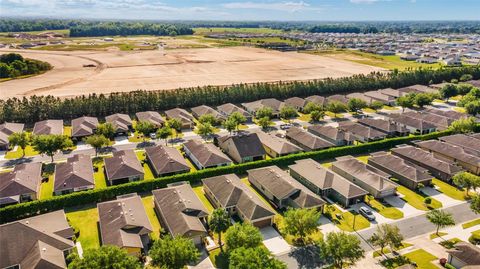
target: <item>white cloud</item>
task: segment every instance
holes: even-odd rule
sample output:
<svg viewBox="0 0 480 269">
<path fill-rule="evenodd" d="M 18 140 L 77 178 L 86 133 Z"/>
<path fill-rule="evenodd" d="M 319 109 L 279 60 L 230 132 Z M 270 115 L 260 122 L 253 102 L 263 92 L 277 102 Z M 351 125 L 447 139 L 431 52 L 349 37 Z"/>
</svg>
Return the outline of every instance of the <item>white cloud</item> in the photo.
<svg viewBox="0 0 480 269">
<path fill-rule="evenodd" d="M 274 10 L 279 11 L 296 12 L 302 10 L 319 10 L 322 8 L 313 7 L 309 4 L 303 1 L 293 2 L 295 1 L 288 1 L 286 2 L 260 2 L 262 3 L 254 2 L 234 2 L 223 4 L 221 5 L 225 8 L 232 9 L 255 9 Z"/>
</svg>

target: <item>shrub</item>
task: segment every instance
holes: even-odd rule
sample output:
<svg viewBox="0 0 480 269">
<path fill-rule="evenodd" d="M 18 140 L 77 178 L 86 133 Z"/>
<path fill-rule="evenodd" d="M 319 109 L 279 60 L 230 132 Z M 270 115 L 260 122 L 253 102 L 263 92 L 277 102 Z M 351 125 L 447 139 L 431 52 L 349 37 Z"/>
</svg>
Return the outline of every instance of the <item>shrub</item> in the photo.
<svg viewBox="0 0 480 269">
<path fill-rule="evenodd" d="M 480 234 L 474 233 L 468 238 L 468 240 L 469 242 L 475 245 L 480 245 Z"/>
<path fill-rule="evenodd" d="M 448 263 L 447 262 L 444 266 L 445 268 L 450 269 L 455 269 L 457 268 L 452 265 Z"/>
<path fill-rule="evenodd" d="M 428 205 L 431 204 L 432 200 L 430 197 L 426 197 L 424 200 L 424 203 Z"/>
</svg>

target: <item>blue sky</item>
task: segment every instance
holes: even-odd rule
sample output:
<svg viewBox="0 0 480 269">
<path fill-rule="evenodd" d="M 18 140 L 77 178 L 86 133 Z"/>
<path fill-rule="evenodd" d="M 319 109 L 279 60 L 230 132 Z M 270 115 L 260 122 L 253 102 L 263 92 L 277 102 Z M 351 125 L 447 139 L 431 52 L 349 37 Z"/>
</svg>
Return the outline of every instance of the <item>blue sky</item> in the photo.
<svg viewBox="0 0 480 269">
<path fill-rule="evenodd" d="M 283 0 L 264 0 L 260 1 L 252 0 L 248 1 L 232 0 L 224 1 L 214 0 L 75 0 L 0 0 L 0 16 L 43 17 L 114 19 L 182 20 L 316 20 L 320 21 L 371 20 L 480 20 L 480 0 Z"/>
</svg>

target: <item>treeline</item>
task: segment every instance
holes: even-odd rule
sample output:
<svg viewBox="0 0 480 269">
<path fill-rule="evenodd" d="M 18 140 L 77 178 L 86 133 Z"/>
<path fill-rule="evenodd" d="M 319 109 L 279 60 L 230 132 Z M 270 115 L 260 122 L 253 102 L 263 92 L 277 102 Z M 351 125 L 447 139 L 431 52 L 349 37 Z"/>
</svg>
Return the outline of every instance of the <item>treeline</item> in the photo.
<svg viewBox="0 0 480 269">
<path fill-rule="evenodd" d="M 52 67 L 49 63 L 31 59 L 27 59 L 23 58 L 20 54 L 12 53 L 0 55 L 0 78 L 13 78 L 26 75 L 38 74 L 51 69 Z"/>
<path fill-rule="evenodd" d="M 377 33 L 378 31 L 377 27 L 372 26 L 366 27 L 362 27 L 350 25 L 344 25 L 332 24 L 330 25 L 318 25 L 311 27 L 311 28 L 307 30 L 312 33 Z"/>
<path fill-rule="evenodd" d="M 70 36 L 73 37 L 100 36 L 129 35 L 148 35 L 165 36 L 188 35 L 193 34 L 193 30 L 187 26 L 176 24 L 162 24 L 138 22 L 102 22 L 100 23 L 91 23 L 78 25 L 70 28 Z"/>
<path fill-rule="evenodd" d="M 77 20 L 72 20 L 50 19 L 0 19 L 0 32 L 17 32 L 38 31 L 55 30 L 68 29 L 81 23 L 81 21 Z"/>
<path fill-rule="evenodd" d="M 26 97 L 22 99 L 12 98 L 5 100 L 0 100 L 0 122 L 8 121 L 30 123 L 46 119 L 63 119 L 67 120 L 86 115 L 101 117 L 115 113 L 122 113 L 133 114 L 140 111 L 160 111 L 178 107 L 188 108 L 204 104 L 213 106 L 229 102 L 236 103 L 247 102 L 265 98 L 277 98 L 282 99 L 294 96 L 303 97 L 316 94 L 325 95 L 341 93 L 359 92 L 391 87 L 396 88 L 417 84 L 439 83 L 459 78 L 465 74 L 470 74 L 475 79 L 480 78 L 480 66 L 466 66 L 465 67 L 443 68 L 437 70 L 423 69 L 386 73 L 376 72 L 366 75 L 357 75 L 335 79 L 315 80 L 302 82 L 298 81 L 290 82 L 245 84 L 234 85 L 226 87 L 218 86 L 210 86 L 179 89 L 167 91 L 139 91 L 120 93 L 113 93 L 108 95 L 94 94 L 65 99 L 51 96 L 36 96 Z"/>
</svg>

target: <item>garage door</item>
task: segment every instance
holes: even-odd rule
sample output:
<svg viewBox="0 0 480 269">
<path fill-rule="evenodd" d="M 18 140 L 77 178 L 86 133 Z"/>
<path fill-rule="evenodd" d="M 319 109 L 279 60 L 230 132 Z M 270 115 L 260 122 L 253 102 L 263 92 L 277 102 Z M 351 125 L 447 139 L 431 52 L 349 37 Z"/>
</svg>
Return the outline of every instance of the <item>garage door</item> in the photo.
<svg viewBox="0 0 480 269">
<path fill-rule="evenodd" d="M 254 226 L 260 228 L 270 226 L 272 223 L 271 219 L 264 219 L 266 220 L 261 220 L 253 223 Z"/>
</svg>

